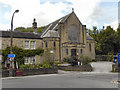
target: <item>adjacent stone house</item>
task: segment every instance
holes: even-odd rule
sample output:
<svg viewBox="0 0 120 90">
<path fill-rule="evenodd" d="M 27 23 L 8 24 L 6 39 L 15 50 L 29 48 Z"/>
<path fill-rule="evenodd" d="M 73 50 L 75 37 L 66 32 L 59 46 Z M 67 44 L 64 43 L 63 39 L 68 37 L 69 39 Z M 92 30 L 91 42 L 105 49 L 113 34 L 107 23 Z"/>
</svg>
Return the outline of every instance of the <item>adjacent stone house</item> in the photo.
<svg viewBox="0 0 120 90">
<path fill-rule="evenodd" d="M 73 10 L 71 13 L 49 24 L 46 27 L 43 31 L 42 33 L 37 33 L 37 23 L 35 19 L 34 18 L 33 27 L 33 32 L 13 32 L 13 46 L 22 47 L 20 48 L 27 49 L 31 49 L 42 48 L 45 50 L 49 49 L 52 51 L 50 51 L 53 55 L 54 56 L 54 60 L 59 61 L 60 61 L 67 57 L 72 56 L 81 56 L 81 55 L 90 57 L 91 59 L 95 59 L 95 42 L 92 37 L 88 34 L 86 32 L 86 25 L 82 25 L 82 24 L 74 12 Z M 3 33 L 0 36 L 2 43 L 1 47 L 3 48 L 1 49 L 7 48 L 5 47 L 10 46 L 10 32 L 8 31 L 0 31 L 0 33 Z M 25 57 L 25 63 L 40 63 L 42 60 L 43 59 L 39 56 L 34 56 L 36 57 Z"/>
</svg>

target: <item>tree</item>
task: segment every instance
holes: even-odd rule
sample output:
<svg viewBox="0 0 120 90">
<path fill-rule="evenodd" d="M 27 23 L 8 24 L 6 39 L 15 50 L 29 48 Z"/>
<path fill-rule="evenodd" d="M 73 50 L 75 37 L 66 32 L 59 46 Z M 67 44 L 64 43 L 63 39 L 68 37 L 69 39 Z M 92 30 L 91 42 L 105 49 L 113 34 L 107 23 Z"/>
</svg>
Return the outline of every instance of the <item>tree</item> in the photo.
<svg viewBox="0 0 120 90">
<path fill-rule="evenodd" d="M 113 30 L 114 29 L 110 27 L 112 26 L 107 26 L 106 30 L 105 28 L 104 30 L 104 26 L 102 30 L 97 31 L 96 27 L 93 27 L 93 30 L 90 32 L 93 32 L 89 34 L 94 38 L 95 42 L 95 50 L 97 55 L 103 55 L 101 54 L 106 55 L 109 53 L 116 54 L 120 51 L 120 27 L 118 27 L 117 31 Z M 96 32 L 98 33 L 95 33 Z"/>
<path fill-rule="evenodd" d="M 22 27 L 18 27 L 14 29 L 14 31 L 21 32 L 33 32 L 33 28 L 31 27 L 26 27 L 28 28 Z M 37 30 L 38 33 L 42 32 L 46 27 L 47 26 L 40 26 L 42 27 L 38 27 Z"/>
<path fill-rule="evenodd" d="M 13 30 L 16 31 L 21 32 L 22 30 L 22 32 L 26 31 L 25 27 L 18 27 Z"/>
</svg>

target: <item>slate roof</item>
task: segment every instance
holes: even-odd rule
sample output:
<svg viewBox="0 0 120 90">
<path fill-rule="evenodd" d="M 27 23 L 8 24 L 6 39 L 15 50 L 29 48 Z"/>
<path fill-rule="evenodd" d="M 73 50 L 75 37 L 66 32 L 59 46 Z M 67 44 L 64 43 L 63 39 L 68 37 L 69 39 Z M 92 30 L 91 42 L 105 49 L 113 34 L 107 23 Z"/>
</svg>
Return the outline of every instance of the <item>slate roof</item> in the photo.
<svg viewBox="0 0 120 90">
<path fill-rule="evenodd" d="M 70 15 L 71 13 L 67 15 L 51 23 L 47 25 L 45 29 L 44 29 L 42 33 L 44 35 L 42 37 L 46 34 L 48 30 L 55 30 L 55 32 L 58 28 L 58 26 L 59 22 L 64 23 Z"/>
<path fill-rule="evenodd" d="M 50 30 L 42 37 L 55 37 L 53 38 L 59 37 L 59 35 L 57 31 Z"/>
<path fill-rule="evenodd" d="M 94 40 L 87 32 L 86 39 L 89 40 Z"/>
<path fill-rule="evenodd" d="M 49 25 L 47 25 L 47 28 L 45 28 L 45 30 L 48 28 L 48 26 L 50 26 L 51 25 L 51 27 L 49 28 L 49 30 L 53 30 L 53 28 L 56 29 L 58 27 L 54 28 L 56 24 L 58 24 L 59 22 L 64 23 L 67 19 L 71 13 L 49 24 Z M 52 24 L 52 25 L 51 24 Z"/>
<path fill-rule="evenodd" d="M 41 39 L 40 34 L 41 36 L 41 33 L 37 34 L 32 32 L 14 32 L 13 30 L 13 38 L 19 38 L 32 39 Z M 0 37 L 10 38 L 11 32 L 9 31 L 0 31 Z"/>
</svg>

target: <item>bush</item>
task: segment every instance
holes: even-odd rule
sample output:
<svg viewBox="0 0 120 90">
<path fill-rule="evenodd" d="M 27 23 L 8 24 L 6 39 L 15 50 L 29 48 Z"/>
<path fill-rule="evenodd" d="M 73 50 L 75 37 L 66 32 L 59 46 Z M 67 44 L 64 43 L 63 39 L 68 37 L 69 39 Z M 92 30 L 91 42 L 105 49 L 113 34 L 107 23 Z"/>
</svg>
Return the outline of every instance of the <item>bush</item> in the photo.
<svg viewBox="0 0 120 90">
<path fill-rule="evenodd" d="M 42 67 L 47 68 L 52 68 L 53 62 L 52 64 L 50 60 L 45 60 L 44 62 L 43 60 Z"/>
<path fill-rule="evenodd" d="M 6 70 L 7 68 L 4 66 L 2 66 L 2 70 Z"/>
<path fill-rule="evenodd" d="M 42 65 L 38 64 L 36 64 L 35 63 L 34 68 L 43 68 Z"/>
<path fill-rule="evenodd" d="M 54 62 L 53 65 L 58 65 L 60 63 L 58 62 Z"/>
<path fill-rule="evenodd" d="M 89 64 L 91 60 L 89 57 L 85 56 L 80 56 L 80 61 L 81 61 L 83 65 Z"/>
<path fill-rule="evenodd" d="M 114 55 L 102 55 L 98 58 L 101 58 L 101 61 L 113 61 L 113 59 Z"/>
<path fill-rule="evenodd" d="M 94 62 L 98 61 L 95 59 L 90 60 L 93 62 Z"/>
<path fill-rule="evenodd" d="M 21 64 L 20 69 L 27 69 L 31 68 L 31 65 L 29 64 L 25 64 L 27 65 L 22 65 Z"/>
<path fill-rule="evenodd" d="M 109 61 L 112 62 L 114 57 L 114 55 L 109 55 Z"/>
<path fill-rule="evenodd" d="M 101 57 L 102 61 L 109 61 L 109 59 L 108 55 L 102 55 L 102 59 Z"/>
<path fill-rule="evenodd" d="M 64 57 L 63 62 L 66 62 L 72 65 L 72 66 L 77 65 L 78 59 L 76 56 L 73 56 L 69 57 L 65 58 Z"/>
<path fill-rule="evenodd" d="M 20 69 L 29 69 L 42 68 L 52 68 L 53 66 L 53 62 L 49 61 L 50 60 L 45 60 L 45 62 L 44 60 L 42 64 L 30 64 L 22 65 L 21 64 Z"/>
</svg>

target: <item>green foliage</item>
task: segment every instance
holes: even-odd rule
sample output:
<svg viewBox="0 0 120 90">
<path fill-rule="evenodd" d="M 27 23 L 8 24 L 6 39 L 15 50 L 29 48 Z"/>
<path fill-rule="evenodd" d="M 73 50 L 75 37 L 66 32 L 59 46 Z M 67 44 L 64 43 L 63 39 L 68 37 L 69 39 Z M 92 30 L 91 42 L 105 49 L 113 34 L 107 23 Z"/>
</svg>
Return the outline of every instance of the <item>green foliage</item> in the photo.
<svg viewBox="0 0 120 90">
<path fill-rule="evenodd" d="M 42 65 L 38 64 L 26 64 L 24 65 L 20 65 L 20 69 L 34 69 L 43 68 Z"/>
<path fill-rule="evenodd" d="M 79 58 L 75 56 L 71 56 L 71 57 L 64 58 L 63 61 L 64 62 L 66 62 L 72 65 L 72 66 L 77 65 L 78 59 Z"/>
<path fill-rule="evenodd" d="M 2 66 L 2 70 L 6 70 L 7 68 L 4 66 Z"/>
<path fill-rule="evenodd" d="M 31 66 L 27 64 L 25 65 L 20 65 L 20 69 L 27 69 L 31 68 Z"/>
<path fill-rule="evenodd" d="M 119 51 L 120 53 L 120 25 L 117 29 L 117 31 L 113 30 L 114 29 L 110 27 L 112 26 L 107 26 L 107 27 L 105 30 L 104 28 L 98 31 L 96 27 L 93 27 L 93 30 L 89 30 L 89 32 L 91 36 L 92 37 L 93 37 L 96 42 L 95 43 L 95 51 L 97 55 L 108 55 L 108 53 L 117 54 Z"/>
<path fill-rule="evenodd" d="M 52 68 L 54 66 L 50 64 L 52 63 L 48 60 L 44 60 L 42 64 L 27 64 L 23 65 L 25 64 L 21 65 L 20 64 L 20 69 L 33 69 L 46 68 Z"/>
<path fill-rule="evenodd" d="M 25 55 L 27 57 L 35 56 L 36 55 L 40 55 L 45 52 L 43 51 L 45 50 L 38 48 L 39 49 L 29 50 L 25 50 L 21 48 L 19 48 L 15 46 L 14 48 L 13 46 L 13 52 L 15 55 L 15 56 L 14 60 L 18 62 L 18 65 L 20 65 L 24 64 L 24 59 Z M 7 49 L 2 50 L 2 54 L 4 58 L 4 60 L 7 60 L 8 56 L 9 53 L 10 55 L 10 47 L 5 48 Z"/>
<path fill-rule="evenodd" d="M 45 60 L 44 62 L 43 60 L 42 67 L 45 68 L 52 68 L 51 62 L 49 60 Z"/>
<path fill-rule="evenodd" d="M 100 61 L 113 61 L 113 59 L 114 55 L 102 55 L 99 57 Z"/>
<path fill-rule="evenodd" d="M 31 27 L 26 27 L 28 28 L 22 27 L 18 27 L 14 29 L 14 31 L 23 32 L 33 32 L 33 28 Z M 37 30 L 38 33 L 42 32 L 46 27 L 47 26 L 41 26 L 43 27 L 38 27 Z"/>
<path fill-rule="evenodd" d="M 91 60 L 88 56 L 80 56 L 80 60 L 84 66 L 85 65 L 88 64 Z"/>
<path fill-rule="evenodd" d="M 18 27 L 13 30 L 15 31 L 22 31 L 23 32 L 27 30 L 23 27 Z"/>
<path fill-rule="evenodd" d="M 36 64 L 35 63 L 34 68 L 43 68 L 42 65 L 38 64 Z"/>
<path fill-rule="evenodd" d="M 97 60 L 96 59 L 92 59 L 91 62 L 97 62 Z"/>
</svg>

